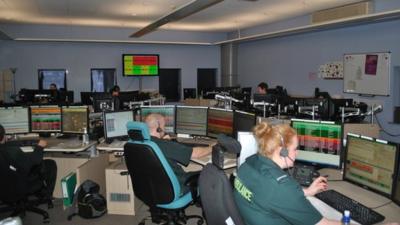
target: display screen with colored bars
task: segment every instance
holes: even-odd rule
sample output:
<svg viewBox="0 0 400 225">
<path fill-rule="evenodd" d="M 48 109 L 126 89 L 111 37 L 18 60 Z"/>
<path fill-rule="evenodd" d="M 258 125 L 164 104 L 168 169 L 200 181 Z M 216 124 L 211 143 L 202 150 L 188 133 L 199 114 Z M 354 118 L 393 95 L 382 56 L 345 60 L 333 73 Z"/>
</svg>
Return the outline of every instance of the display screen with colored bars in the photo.
<svg viewBox="0 0 400 225">
<path fill-rule="evenodd" d="M 29 133 L 29 109 L 27 108 L 19 107 L 16 107 L 12 108 L 0 108 L 0 124 L 4 127 L 6 135 L 7 134 L 14 134 L 25 133 Z"/>
<path fill-rule="evenodd" d="M 396 178 L 396 173 L 398 153 L 398 148 L 397 144 L 390 143 L 384 140 L 375 139 L 367 137 L 349 134 L 347 136 L 347 149 L 345 157 L 344 176 L 344 180 L 348 181 L 377 192 L 391 198 L 394 190 L 394 185 Z"/>
<path fill-rule="evenodd" d="M 207 121 L 207 135 L 211 137 L 217 137 L 218 134 L 225 134 L 229 136 L 233 136 L 233 112 L 232 110 L 228 110 L 213 108 L 209 108 L 208 112 Z"/>
<path fill-rule="evenodd" d="M 198 136 L 207 136 L 207 107 L 181 106 L 177 106 L 176 111 L 176 133 L 181 134 L 186 134 Z"/>
<path fill-rule="evenodd" d="M 123 57 L 123 75 L 126 76 L 158 76 L 159 74 L 159 55 L 142 55 L 124 54 Z"/>
<path fill-rule="evenodd" d="M 39 107 L 31 106 L 31 131 L 34 132 L 60 132 L 61 130 L 61 108 L 57 106 L 53 106 Z"/>
<path fill-rule="evenodd" d="M 298 154 L 295 160 L 308 162 L 314 164 L 319 164 L 325 166 L 340 168 L 341 166 L 341 159 L 342 137 L 342 125 L 327 121 L 323 121 L 303 120 L 293 119 L 291 124 L 293 128 L 297 131 L 299 143 L 298 150 Z"/>
</svg>

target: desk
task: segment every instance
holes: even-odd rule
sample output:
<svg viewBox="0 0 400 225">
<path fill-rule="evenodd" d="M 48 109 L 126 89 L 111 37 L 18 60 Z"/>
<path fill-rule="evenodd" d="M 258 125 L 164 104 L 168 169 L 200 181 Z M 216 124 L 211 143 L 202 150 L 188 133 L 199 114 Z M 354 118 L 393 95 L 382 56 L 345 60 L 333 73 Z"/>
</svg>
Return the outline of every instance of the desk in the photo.
<svg viewBox="0 0 400 225">
<path fill-rule="evenodd" d="M 49 152 L 79 152 L 87 150 L 90 147 L 96 144 L 96 141 L 91 141 L 86 145 L 82 144 L 82 141 L 78 139 L 80 138 L 64 139 L 59 139 L 52 137 L 48 138 L 43 138 L 43 140 L 47 141 L 48 145 L 44 150 L 44 151 Z"/>
<path fill-rule="evenodd" d="M 328 180 L 329 189 L 333 189 L 353 199 L 370 208 L 377 207 L 389 202 L 390 199 L 377 194 L 345 181 L 333 181 L 329 182 L 330 179 L 333 180 L 341 179 L 341 175 L 339 170 L 329 169 L 322 169 L 319 171 L 322 177 L 324 175 L 329 175 Z M 378 208 L 374 210 L 381 214 L 385 216 L 384 223 L 391 222 L 400 222 L 400 207 L 393 203 L 389 204 Z"/>
</svg>

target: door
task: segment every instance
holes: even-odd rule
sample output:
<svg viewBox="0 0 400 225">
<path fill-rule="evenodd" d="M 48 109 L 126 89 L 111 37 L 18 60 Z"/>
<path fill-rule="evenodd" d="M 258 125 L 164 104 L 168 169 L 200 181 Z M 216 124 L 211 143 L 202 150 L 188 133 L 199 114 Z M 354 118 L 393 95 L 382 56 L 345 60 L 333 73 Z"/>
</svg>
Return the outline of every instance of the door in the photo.
<svg viewBox="0 0 400 225">
<path fill-rule="evenodd" d="M 215 88 L 216 86 L 217 73 L 217 69 L 213 68 L 204 68 L 200 69 L 201 68 L 197 69 L 197 86 L 198 96 L 200 96 L 200 94 L 203 90 Z"/>
<path fill-rule="evenodd" d="M 162 69 L 161 67 L 159 75 L 159 93 L 165 97 L 167 102 L 176 102 L 180 101 L 181 97 L 181 69 Z"/>
</svg>

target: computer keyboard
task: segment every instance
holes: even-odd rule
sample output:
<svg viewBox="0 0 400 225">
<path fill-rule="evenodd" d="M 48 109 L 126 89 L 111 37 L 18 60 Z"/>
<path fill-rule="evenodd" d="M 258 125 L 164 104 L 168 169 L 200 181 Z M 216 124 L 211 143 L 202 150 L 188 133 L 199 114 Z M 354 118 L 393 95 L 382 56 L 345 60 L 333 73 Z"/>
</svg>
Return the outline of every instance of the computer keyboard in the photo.
<svg viewBox="0 0 400 225">
<path fill-rule="evenodd" d="M 208 144 L 200 143 L 191 143 L 183 142 L 179 142 L 179 143 L 189 147 L 209 147 L 209 146 Z"/>
<path fill-rule="evenodd" d="M 39 139 L 27 139 L 23 140 L 16 140 L 8 141 L 7 144 L 18 146 L 35 146 L 39 143 Z"/>
<path fill-rule="evenodd" d="M 361 224 L 366 225 L 374 224 L 382 221 L 386 218 L 384 216 L 371 209 L 352 199 L 334 190 L 328 190 L 317 194 L 314 196 L 324 202 L 338 211 L 342 213 L 346 210 L 349 210 L 351 213 L 351 218 Z"/>
</svg>

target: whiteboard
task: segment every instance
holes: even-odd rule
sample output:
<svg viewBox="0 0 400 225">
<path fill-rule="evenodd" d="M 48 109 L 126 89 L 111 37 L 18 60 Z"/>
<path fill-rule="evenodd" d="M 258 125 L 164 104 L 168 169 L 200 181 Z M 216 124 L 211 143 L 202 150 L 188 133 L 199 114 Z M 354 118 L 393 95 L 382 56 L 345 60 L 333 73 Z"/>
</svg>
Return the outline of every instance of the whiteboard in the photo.
<svg viewBox="0 0 400 225">
<path fill-rule="evenodd" d="M 381 95 L 388 96 L 390 92 L 390 52 L 384 52 L 382 53 L 372 53 L 350 54 L 344 54 L 343 61 L 343 71 L 344 77 L 343 82 L 344 88 L 344 92 L 347 93 L 366 94 L 371 95 Z"/>
</svg>

